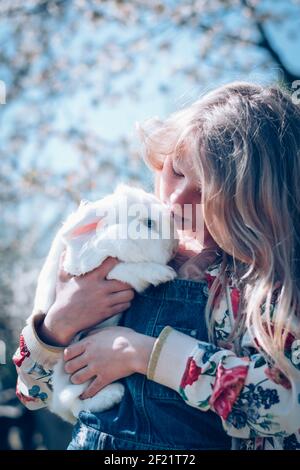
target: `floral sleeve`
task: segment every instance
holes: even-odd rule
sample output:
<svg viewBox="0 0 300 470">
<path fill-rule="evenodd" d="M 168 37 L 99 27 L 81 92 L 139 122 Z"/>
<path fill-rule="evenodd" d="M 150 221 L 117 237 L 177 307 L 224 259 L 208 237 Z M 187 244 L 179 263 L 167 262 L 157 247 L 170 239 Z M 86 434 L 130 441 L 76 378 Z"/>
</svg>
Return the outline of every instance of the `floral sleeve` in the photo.
<svg viewBox="0 0 300 470">
<path fill-rule="evenodd" d="M 299 374 L 295 374 L 295 381 L 292 383 L 275 368 L 271 368 L 260 354 L 239 358 L 233 354 L 210 344 L 198 342 L 187 361 L 186 366 L 179 385 L 179 393 L 187 403 L 204 411 L 211 409 L 217 413 L 222 419 L 224 428 L 229 435 L 243 439 L 272 436 L 284 438 L 298 432 L 300 421 L 300 370 L 299 365 L 295 364 Z M 293 342 L 291 350 L 295 349 L 295 342 Z"/>
<path fill-rule="evenodd" d="M 292 383 L 275 368 L 271 368 L 260 354 L 256 353 L 246 357 L 239 357 L 229 350 L 221 348 L 209 343 L 199 341 L 167 326 L 162 332 L 155 345 L 148 369 L 148 378 L 176 390 L 187 404 L 196 408 L 201 411 L 213 410 L 221 417 L 224 428 L 228 435 L 236 438 L 245 439 L 273 436 L 283 439 L 294 436 L 297 442 L 296 434 L 299 433 L 300 415 L 300 366 L 295 352 L 298 344 L 296 340 L 291 344 L 291 360 L 294 360 L 295 370 L 295 379 Z M 176 363 L 176 368 L 170 367 L 171 363 Z"/>
<path fill-rule="evenodd" d="M 39 321 L 43 320 L 43 315 L 40 314 L 30 319 L 29 323 L 25 326 L 20 336 L 20 340 L 19 347 L 12 358 L 16 368 L 18 376 L 17 382 L 16 393 L 21 402 L 29 409 L 34 410 L 47 406 L 51 397 L 52 389 L 51 383 L 53 367 L 61 355 L 62 348 L 49 346 L 42 342 L 38 337 L 36 333 L 36 327 Z"/>
</svg>

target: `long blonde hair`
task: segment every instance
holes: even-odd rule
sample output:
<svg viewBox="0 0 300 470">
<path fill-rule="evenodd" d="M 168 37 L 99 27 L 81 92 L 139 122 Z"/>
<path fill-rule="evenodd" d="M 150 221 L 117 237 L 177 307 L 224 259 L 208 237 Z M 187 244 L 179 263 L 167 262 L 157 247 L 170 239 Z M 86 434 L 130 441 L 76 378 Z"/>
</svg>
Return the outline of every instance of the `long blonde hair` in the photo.
<svg viewBox="0 0 300 470">
<path fill-rule="evenodd" d="M 288 375 L 293 372 L 284 350 L 289 331 L 299 335 L 300 277 L 300 107 L 292 101 L 291 97 L 277 86 L 266 87 L 243 82 L 236 82 L 221 87 L 211 92 L 188 107 L 173 114 L 164 121 L 150 120 L 138 128 L 145 147 L 144 158 L 147 164 L 158 173 L 161 169 L 166 155 L 172 154 L 178 158 L 183 147 L 187 148 L 201 189 L 205 223 L 212 236 L 224 253 L 222 268 L 212 292 L 216 292 L 218 285 L 225 289 L 227 279 L 225 270 L 229 267 L 239 277 L 243 291 L 243 300 L 238 322 L 233 334 L 240 337 L 241 327 L 246 327 L 260 349 L 273 359 L 283 372 Z M 212 338 L 214 321 L 211 313 L 212 296 L 207 305 L 207 316 L 209 331 Z M 276 310 L 272 305 L 276 292 Z"/>
</svg>

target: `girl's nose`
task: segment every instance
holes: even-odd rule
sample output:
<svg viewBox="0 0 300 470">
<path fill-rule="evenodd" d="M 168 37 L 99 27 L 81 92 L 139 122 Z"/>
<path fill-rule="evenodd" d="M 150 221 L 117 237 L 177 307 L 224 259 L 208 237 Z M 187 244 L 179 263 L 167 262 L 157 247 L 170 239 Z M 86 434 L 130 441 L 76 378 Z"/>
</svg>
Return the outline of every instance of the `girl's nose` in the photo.
<svg viewBox="0 0 300 470">
<path fill-rule="evenodd" d="M 176 191 L 174 191 L 170 197 L 170 204 L 172 208 L 175 207 L 182 207 L 182 208 L 186 205 L 193 203 L 193 200 L 192 200 L 190 188 L 185 185 L 184 187 L 176 189 Z"/>
<path fill-rule="evenodd" d="M 182 198 L 184 191 L 181 190 L 183 189 L 178 188 L 171 194 L 170 199 L 170 205 L 173 206 L 177 204 L 181 205 L 183 197 Z"/>
</svg>

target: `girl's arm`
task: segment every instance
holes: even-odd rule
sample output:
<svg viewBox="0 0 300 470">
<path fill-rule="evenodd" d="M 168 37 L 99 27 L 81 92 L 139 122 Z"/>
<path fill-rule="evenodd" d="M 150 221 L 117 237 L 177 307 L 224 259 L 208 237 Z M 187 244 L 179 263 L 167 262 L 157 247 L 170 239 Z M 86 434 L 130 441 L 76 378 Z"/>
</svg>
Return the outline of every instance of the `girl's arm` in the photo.
<svg viewBox="0 0 300 470">
<path fill-rule="evenodd" d="M 16 389 L 16 393 L 21 402 L 29 409 L 34 410 L 47 406 L 51 398 L 52 390 L 51 386 L 52 372 L 53 367 L 61 356 L 63 349 L 62 347 L 51 346 L 44 343 L 38 336 L 37 331 L 44 319 L 45 315 L 41 313 L 31 317 L 29 322 L 23 329 L 20 336 L 20 343 L 18 348 L 13 357 L 13 361 L 16 366 L 18 377 Z"/>
<path fill-rule="evenodd" d="M 28 323 L 23 330 L 20 337 L 20 345 L 13 358 L 18 373 L 17 390 L 17 395 L 23 404 L 30 409 L 37 409 L 48 405 L 52 391 L 51 387 L 52 371 L 55 364 L 62 355 L 64 346 L 69 344 L 77 333 L 129 308 L 134 292 L 130 285 L 116 280 L 107 280 L 106 276 L 113 267 L 119 262 L 115 258 L 109 258 L 103 262 L 100 267 L 85 275 L 76 278 L 69 275 L 60 270 L 56 289 L 56 299 L 46 315 L 41 313 L 35 313 L 28 319 Z"/>
<path fill-rule="evenodd" d="M 298 432 L 300 420 L 300 368 L 299 353 L 300 341 L 295 339 L 290 341 L 289 348 L 286 352 L 295 369 L 294 380 L 290 381 L 275 368 L 270 368 L 262 355 L 257 353 L 244 357 L 238 357 L 230 350 L 219 348 L 211 344 L 197 340 L 167 326 L 162 332 L 154 345 L 147 370 L 147 377 L 152 380 L 176 390 L 187 404 L 203 411 L 213 410 L 221 417 L 224 429 L 230 436 L 244 439 L 261 436 L 261 437 L 272 436 L 284 437 Z"/>
</svg>

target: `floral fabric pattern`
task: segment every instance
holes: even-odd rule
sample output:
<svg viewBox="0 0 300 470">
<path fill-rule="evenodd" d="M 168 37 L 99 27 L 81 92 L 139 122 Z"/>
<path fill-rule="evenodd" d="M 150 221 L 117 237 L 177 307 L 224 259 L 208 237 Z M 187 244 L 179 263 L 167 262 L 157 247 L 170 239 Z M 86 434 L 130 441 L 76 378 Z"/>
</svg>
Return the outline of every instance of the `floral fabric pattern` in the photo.
<svg viewBox="0 0 300 470">
<path fill-rule="evenodd" d="M 230 369 L 224 368 L 221 362 L 218 367 L 217 370 L 216 380 L 214 385 L 213 392 L 210 398 L 209 403 L 212 409 L 224 419 L 227 419 L 229 414 L 232 410 L 232 408 L 243 387 L 248 371 L 248 366 L 237 366 Z"/>
<path fill-rule="evenodd" d="M 22 364 L 25 359 L 26 358 L 30 356 L 30 352 L 28 349 L 23 336 L 21 333 L 20 337 L 19 348 L 15 355 L 14 355 L 13 360 L 14 364 L 18 367 L 21 367 Z"/>
</svg>

